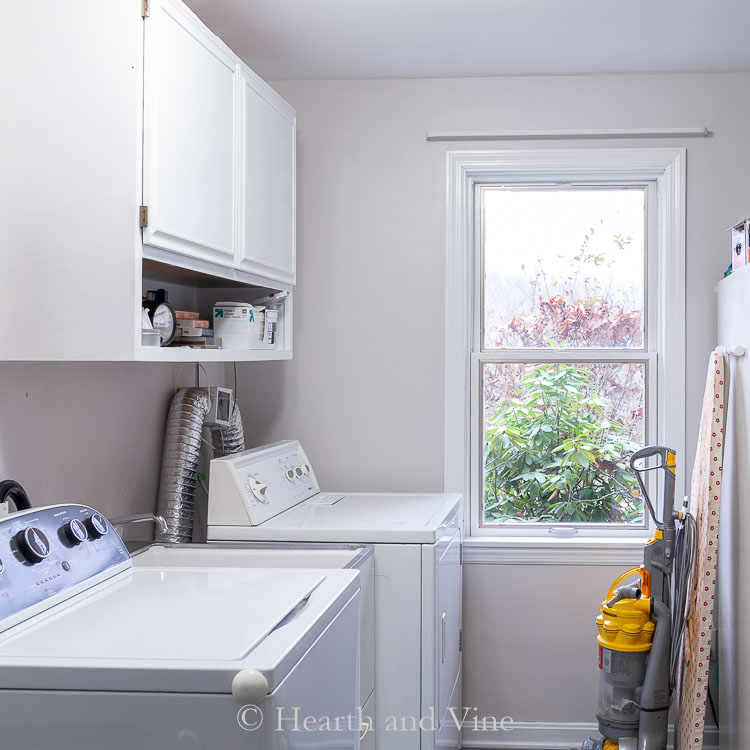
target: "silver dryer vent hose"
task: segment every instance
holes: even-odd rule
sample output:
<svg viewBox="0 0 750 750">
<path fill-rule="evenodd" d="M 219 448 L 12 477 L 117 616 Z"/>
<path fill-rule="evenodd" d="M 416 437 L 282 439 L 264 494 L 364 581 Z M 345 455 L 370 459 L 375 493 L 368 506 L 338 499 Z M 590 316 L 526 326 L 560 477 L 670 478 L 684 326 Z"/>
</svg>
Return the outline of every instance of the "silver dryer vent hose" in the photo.
<svg viewBox="0 0 750 750">
<path fill-rule="evenodd" d="M 188 543 L 192 541 L 195 512 L 196 487 L 203 425 L 211 406 L 210 393 L 204 388 L 192 387 L 179 389 L 172 400 L 168 414 L 158 497 L 157 513 L 165 518 L 170 530 L 166 533 L 156 534 L 159 541 L 174 543 Z M 213 425 L 210 429 L 215 458 L 244 450 L 244 435 L 239 407 L 235 403 L 229 426 L 224 427 Z"/>
</svg>

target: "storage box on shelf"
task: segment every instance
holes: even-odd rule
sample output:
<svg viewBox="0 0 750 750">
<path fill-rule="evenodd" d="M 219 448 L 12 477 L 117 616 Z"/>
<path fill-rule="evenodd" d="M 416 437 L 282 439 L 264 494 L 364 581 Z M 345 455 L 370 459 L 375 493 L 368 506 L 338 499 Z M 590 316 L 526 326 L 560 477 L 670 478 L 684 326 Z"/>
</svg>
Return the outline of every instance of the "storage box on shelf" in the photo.
<svg viewBox="0 0 750 750">
<path fill-rule="evenodd" d="M 10 8 L 5 22 L 16 29 L 34 28 L 34 34 L 14 34 L 5 53 L 14 61 L 14 74 L 4 87 L 5 115 L 0 120 L 0 139 L 14 145 L 0 179 L 5 247 L 0 259 L 5 294 L 0 296 L 0 317 L 13 322 L 0 347 L 0 360 L 97 360 L 216 361 L 282 359 L 291 357 L 292 291 L 295 280 L 295 118 L 293 109 L 262 81 L 179 0 L 124 0 L 115 4 L 86 0 L 75 10 L 81 21 L 70 26 L 69 8 L 34 0 Z M 170 288 L 170 302 L 209 314 L 217 301 L 250 302 L 271 292 L 289 292 L 280 313 L 278 346 L 270 350 L 206 350 L 142 346 L 141 294 L 154 288 Z"/>
</svg>

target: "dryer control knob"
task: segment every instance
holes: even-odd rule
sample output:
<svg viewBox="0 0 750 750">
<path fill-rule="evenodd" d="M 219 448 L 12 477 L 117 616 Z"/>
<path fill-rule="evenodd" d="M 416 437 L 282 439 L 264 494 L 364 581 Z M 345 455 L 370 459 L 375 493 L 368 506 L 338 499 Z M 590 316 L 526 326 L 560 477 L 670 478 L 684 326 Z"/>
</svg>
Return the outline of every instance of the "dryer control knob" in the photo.
<svg viewBox="0 0 750 750">
<path fill-rule="evenodd" d="M 257 501 L 263 503 L 268 502 L 265 496 L 269 485 L 264 484 L 257 480 L 252 478 L 249 480 L 250 484 L 250 488 L 253 494 Z"/>
<path fill-rule="evenodd" d="M 233 696 L 244 704 L 258 704 L 266 698 L 269 690 L 268 682 L 262 672 L 252 669 L 244 669 L 236 674 L 232 682 L 232 692 Z"/>
</svg>

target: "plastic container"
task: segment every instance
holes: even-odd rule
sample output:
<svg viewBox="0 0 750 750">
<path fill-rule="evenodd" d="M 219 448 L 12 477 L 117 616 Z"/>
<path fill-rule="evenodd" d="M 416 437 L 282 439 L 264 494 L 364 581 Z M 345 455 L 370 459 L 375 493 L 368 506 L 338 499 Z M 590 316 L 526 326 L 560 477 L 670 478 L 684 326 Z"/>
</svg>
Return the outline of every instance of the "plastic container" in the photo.
<svg viewBox="0 0 750 750">
<path fill-rule="evenodd" d="M 637 729 L 640 717 L 640 706 L 641 694 L 647 666 L 649 651 L 631 652 L 611 650 L 600 646 L 599 659 L 597 717 L 601 720 L 620 727 L 632 726 Z"/>
</svg>

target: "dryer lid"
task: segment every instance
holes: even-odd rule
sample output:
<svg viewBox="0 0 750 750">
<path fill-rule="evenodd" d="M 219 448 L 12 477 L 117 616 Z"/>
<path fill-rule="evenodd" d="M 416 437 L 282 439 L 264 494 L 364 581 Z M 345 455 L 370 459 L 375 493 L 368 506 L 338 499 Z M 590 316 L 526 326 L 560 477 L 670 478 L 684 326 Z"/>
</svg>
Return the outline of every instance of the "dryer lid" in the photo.
<svg viewBox="0 0 750 750">
<path fill-rule="evenodd" d="M 329 497 L 338 498 L 334 504 L 317 502 L 315 497 L 303 502 L 257 526 L 208 526 L 208 538 L 225 540 L 244 539 L 256 539 L 284 541 L 373 543 L 434 543 L 444 528 L 454 522 L 460 506 L 460 495 L 446 493 L 327 493 Z"/>
</svg>

